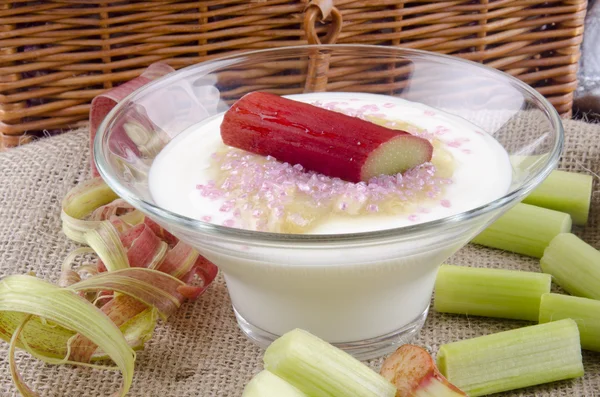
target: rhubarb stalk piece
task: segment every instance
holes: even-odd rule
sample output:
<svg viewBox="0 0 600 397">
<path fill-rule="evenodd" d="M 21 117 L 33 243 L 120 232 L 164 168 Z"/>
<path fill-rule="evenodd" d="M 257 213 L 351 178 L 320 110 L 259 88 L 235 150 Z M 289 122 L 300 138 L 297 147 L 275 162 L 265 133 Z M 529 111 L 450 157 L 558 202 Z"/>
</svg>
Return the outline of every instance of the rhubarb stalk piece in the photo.
<svg viewBox="0 0 600 397">
<path fill-rule="evenodd" d="M 323 396 L 356 397 L 395 397 L 396 389 L 390 382 L 350 355 L 304 330 L 296 329 L 285 334 L 273 342 L 267 349 L 263 357 L 265 369 L 273 373 L 294 386 L 307 395 L 319 397 Z"/>
<path fill-rule="evenodd" d="M 569 214 L 530 205 L 519 203 L 504 214 L 473 239 L 473 243 L 534 257 L 541 258 L 545 249 L 553 238 L 559 234 L 571 231 L 572 221 Z"/>
<path fill-rule="evenodd" d="M 337 177 L 350 182 L 367 181 L 382 174 L 389 175 L 400 173 L 431 160 L 434 146 L 428 141 L 404 131 L 390 129 L 364 120 L 264 92 L 255 92 L 246 95 L 240 99 L 226 112 L 221 127 L 221 135 L 223 142 L 227 145 L 265 156 L 271 156 L 280 161 L 292 164 L 300 164 L 307 169 L 318 172 L 330 177 Z"/>
<path fill-rule="evenodd" d="M 552 293 L 542 295 L 540 307 L 539 322 L 544 323 L 569 318 L 573 319 L 578 325 L 580 335 L 581 345 L 583 349 L 591 350 L 600 352 L 600 301 L 598 300 L 577 297 Z"/>
<path fill-rule="evenodd" d="M 460 266 L 442 265 L 439 270 L 436 278 L 434 307 L 436 311 L 450 313 L 538 321 L 541 296 L 550 292 L 551 278 L 548 274 L 500 269 L 476 268 Z"/>
<path fill-rule="evenodd" d="M 397 389 L 396 397 L 455 397 L 466 396 L 466 394 L 449 382 L 438 370 L 432 358 L 427 351 L 417 346 L 406 344 L 399 348 L 385 360 L 380 371 L 381 375 L 392 383 Z"/>
<path fill-rule="evenodd" d="M 267 370 L 263 370 L 252 378 L 252 379 L 246 386 L 242 395 L 242 397 L 309 397 L 304 393 L 303 393 L 295 387 Z"/>
<path fill-rule="evenodd" d="M 543 256 L 540 260 L 542 271 L 552 275 L 554 281 L 570 294 L 583 297 L 600 300 L 600 252 L 573 234 L 569 233 L 563 233 L 555 237 L 546 249 Z"/>
<path fill-rule="evenodd" d="M 565 319 L 559 321 L 526 327 L 442 345 L 437 356 L 437 363 L 440 370 L 450 382 L 466 392 L 469 396 L 474 397 L 561 380 L 579 377 L 584 374 L 578 328 L 576 322 L 570 319 Z"/>
<path fill-rule="evenodd" d="M 555 170 L 530 194 L 522 202 L 530 204 L 571 214 L 574 225 L 584 225 L 587 223 L 591 201 L 593 178 L 591 175 L 561 171 Z"/>
</svg>

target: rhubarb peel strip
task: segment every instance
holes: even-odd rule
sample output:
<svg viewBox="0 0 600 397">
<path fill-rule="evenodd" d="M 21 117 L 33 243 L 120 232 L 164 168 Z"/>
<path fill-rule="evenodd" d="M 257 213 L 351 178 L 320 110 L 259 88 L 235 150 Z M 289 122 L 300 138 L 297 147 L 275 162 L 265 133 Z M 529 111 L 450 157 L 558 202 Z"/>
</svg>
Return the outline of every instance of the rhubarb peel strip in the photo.
<svg viewBox="0 0 600 397">
<path fill-rule="evenodd" d="M 98 172 L 95 166 L 94 161 L 93 151 L 92 147 L 97 130 L 100 124 L 113 107 L 130 94 L 137 89 L 143 86 L 151 81 L 161 77 L 174 71 L 172 67 L 164 63 L 159 62 L 151 65 L 138 77 L 100 95 L 94 98 L 91 105 L 90 116 L 90 142 L 91 164 L 92 174 L 98 177 Z"/>
<path fill-rule="evenodd" d="M 116 396 L 125 396 L 132 383 L 135 353 L 128 344 L 118 327 L 105 315 L 97 308 L 71 291 L 54 285 L 28 275 L 15 275 L 7 277 L 0 282 L 0 319 L 7 313 L 16 312 L 25 314 L 20 323 L 13 329 L 0 333 L 1 337 L 10 343 L 9 357 L 12 377 L 19 391 L 25 396 L 35 396 L 39 395 L 25 385 L 17 370 L 14 358 L 14 353 L 18 340 L 26 328 L 30 316 L 37 316 L 66 329 L 70 329 L 85 336 L 97 344 L 116 365 L 123 375 L 123 382 Z M 5 339 L 6 334 L 11 334 L 10 339 Z"/>
<path fill-rule="evenodd" d="M 9 276 L 0 281 L 0 338 L 10 343 L 9 362 L 12 378 L 18 390 L 25 396 L 39 396 L 24 383 L 18 371 L 14 355 L 16 347 L 25 351 L 48 364 L 70 364 L 122 371 L 123 384 L 115 396 L 124 396 L 131 386 L 135 357 L 134 349 L 141 349 L 146 341 L 151 338 L 159 317 L 166 319 L 187 299 L 194 299 L 201 295 L 216 277 L 218 269 L 192 248 L 182 243 L 174 236 L 115 194 L 100 177 L 96 177 L 73 188 L 63 199 L 61 216 L 63 232 L 70 239 L 87 246 L 75 250 L 63 260 L 58 286 L 29 275 Z M 91 113 L 91 142 L 101 120 L 114 105 L 140 86 L 174 70 L 166 64 L 153 64 L 138 78 L 106 93 L 94 100 Z M 143 143 L 148 152 L 159 147 L 153 136 L 155 130 L 140 130 L 146 126 L 123 125 L 121 139 L 131 143 Z M 76 267 L 78 257 L 91 254 L 98 256 L 97 263 L 84 263 Z M 117 366 L 95 365 L 93 361 L 111 359 Z M 93 174 L 97 176 L 92 159 Z"/>
<path fill-rule="evenodd" d="M 141 268 L 130 268 L 102 273 L 72 285 L 68 288 L 74 291 L 94 291 L 109 290 L 125 294 L 134 298 L 149 306 L 156 307 L 163 319 L 165 319 L 176 311 L 181 304 L 184 298 L 178 291 L 179 287 L 185 285 L 182 281 L 156 270 Z"/>
<path fill-rule="evenodd" d="M 71 190 L 65 197 L 62 202 L 62 211 L 61 215 L 63 231 L 67 237 L 79 243 L 87 244 L 83 236 L 85 232 L 97 226 L 101 221 L 82 220 L 90 215 L 96 209 L 117 199 L 118 197 L 106 184 L 102 179 L 98 177 L 82 183 Z"/>
</svg>

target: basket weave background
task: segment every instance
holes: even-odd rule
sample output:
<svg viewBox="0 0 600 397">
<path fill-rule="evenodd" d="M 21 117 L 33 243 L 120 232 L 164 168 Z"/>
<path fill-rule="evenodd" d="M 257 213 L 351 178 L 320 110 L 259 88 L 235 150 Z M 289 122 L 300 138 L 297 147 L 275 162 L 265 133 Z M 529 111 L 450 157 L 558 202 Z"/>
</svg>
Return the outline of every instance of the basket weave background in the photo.
<svg viewBox="0 0 600 397">
<path fill-rule="evenodd" d="M 0 149 L 25 143 L 48 130 L 70 128 L 87 119 L 91 99 L 105 90 L 137 76 L 151 63 L 162 60 L 178 68 L 223 55 L 253 49 L 280 47 L 308 43 L 302 24 L 305 1 L 276 0 L 148 1 L 70 0 L 34 1 L 0 1 Z M 540 0 L 418 1 L 388 0 L 338 1 L 334 3 L 343 15 L 343 27 L 337 43 L 385 44 L 452 54 L 497 68 L 517 77 L 536 88 L 566 117 L 570 117 L 586 7 L 586 0 L 545 1 Z M 322 25 L 317 30 L 324 33 L 328 26 Z"/>
</svg>

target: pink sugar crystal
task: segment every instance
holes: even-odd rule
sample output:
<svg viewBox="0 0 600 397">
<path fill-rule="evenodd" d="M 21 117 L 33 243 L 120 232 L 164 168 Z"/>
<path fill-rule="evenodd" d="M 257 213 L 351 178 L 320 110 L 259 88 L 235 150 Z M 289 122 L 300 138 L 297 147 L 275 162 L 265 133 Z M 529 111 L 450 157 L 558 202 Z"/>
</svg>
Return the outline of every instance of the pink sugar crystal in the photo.
<svg viewBox="0 0 600 397">
<path fill-rule="evenodd" d="M 435 127 L 432 133 L 435 135 L 441 135 L 445 134 L 450 131 L 447 127 L 439 125 Z"/>
<path fill-rule="evenodd" d="M 212 216 L 208 216 L 209 215 L 205 216 L 202 216 L 201 220 L 205 222 L 211 222 L 212 220 Z"/>
<path fill-rule="evenodd" d="M 412 222 L 416 222 L 419 219 L 417 215 L 416 214 L 412 214 L 408 216 L 408 220 Z"/>
<path fill-rule="evenodd" d="M 391 108 L 395 107 L 395 104 L 393 103 L 387 103 L 383 104 L 383 107 L 386 108 Z"/>
<path fill-rule="evenodd" d="M 422 113 L 427 116 L 435 116 L 435 112 L 434 112 L 430 110 L 426 110 Z"/>
<path fill-rule="evenodd" d="M 222 225 L 225 226 L 229 227 L 233 227 L 235 224 L 235 220 L 231 219 L 228 219 L 224 221 Z"/>
<path fill-rule="evenodd" d="M 222 212 L 228 212 L 232 210 L 234 206 L 234 203 L 230 201 L 226 202 L 221 206 L 219 210 Z"/>
<path fill-rule="evenodd" d="M 440 203 L 443 207 L 448 208 L 452 207 L 451 206 L 451 202 L 449 201 L 450 200 L 444 199 L 440 201 Z"/>
<path fill-rule="evenodd" d="M 379 207 L 377 205 L 373 204 L 369 204 L 367 207 L 367 210 L 371 212 L 377 212 L 379 211 Z"/>
</svg>

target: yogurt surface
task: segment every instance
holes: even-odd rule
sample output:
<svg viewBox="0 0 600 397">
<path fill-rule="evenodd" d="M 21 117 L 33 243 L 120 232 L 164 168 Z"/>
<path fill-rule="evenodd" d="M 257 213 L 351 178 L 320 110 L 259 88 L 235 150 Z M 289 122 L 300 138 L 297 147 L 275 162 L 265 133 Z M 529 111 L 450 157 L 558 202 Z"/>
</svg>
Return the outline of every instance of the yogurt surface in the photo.
<svg viewBox="0 0 600 397">
<path fill-rule="evenodd" d="M 275 160 L 226 147 L 221 141 L 219 128 L 224 114 L 215 116 L 182 132 L 163 149 L 153 162 L 149 177 L 150 192 L 157 204 L 173 212 L 193 218 L 227 226 L 257 230 L 321 234 L 354 233 L 400 227 L 442 218 L 472 209 L 503 196 L 510 187 L 512 170 L 507 153 L 495 139 L 465 120 L 421 104 L 382 95 L 358 93 L 315 93 L 289 96 L 290 99 L 309 103 L 358 117 L 393 128 L 401 129 L 428 139 L 434 144 L 433 164 L 425 164 L 398 176 L 384 177 L 358 185 L 310 174 L 298 166 L 281 164 Z M 252 187 L 245 191 L 235 191 L 238 180 Z M 258 179 L 261 186 L 254 186 L 247 179 Z M 290 197 L 273 199 L 273 195 Z"/>
</svg>

